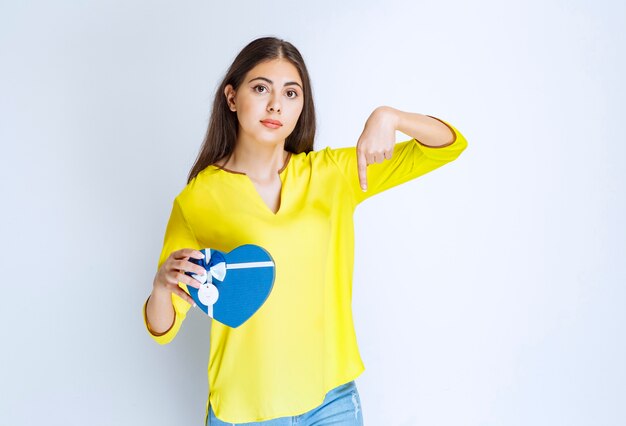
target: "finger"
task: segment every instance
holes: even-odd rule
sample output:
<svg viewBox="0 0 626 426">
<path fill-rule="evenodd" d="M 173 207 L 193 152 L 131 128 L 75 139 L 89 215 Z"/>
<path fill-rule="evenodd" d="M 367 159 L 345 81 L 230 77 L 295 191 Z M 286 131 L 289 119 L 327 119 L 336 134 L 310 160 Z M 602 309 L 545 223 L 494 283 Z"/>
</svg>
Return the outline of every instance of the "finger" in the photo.
<svg viewBox="0 0 626 426">
<path fill-rule="evenodd" d="M 185 270 L 199 275 L 203 275 L 207 273 L 207 270 L 202 266 L 196 264 L 190 261 L 182 261 L 184 266 Z"/>
<path fill-rule="evenodd" d="M 203 267 L 187 260 L 183 259 L 184 260 L 177 260 L 172 263 L 172 271 L 179 271 L 183 273 L 187 272 L 191 272 L 193 274 L 197 274 L 202 275 L 206 274 L 206 269 Z"/>
<path fill-rule="evenodd" d="M 189 250 L 189 257 L 192 257 L 196 259 L 201 259 L 205 257 L 205 256 L 201 251 L 193 249 L 186 249 Z"/>
<path fill-rule="evenodd" d="M 193 306 L 196 306 L 196 304 L 192 297 L 179 287 L 177 286 L 171 291 L 180 297 L 188 303 Z"/>
<path fill-rule="evenodd" d="M 183 275 L 186 277 L 185 284 L 186 284 L 193 287 L 197 289 L 199 289 L 201 284 L 202 284 L 199 280 L 195 279 L 195 278 L 185 274 Z"/>
<path fill-rule="evenodd" d="M 203 275 L 206 273 L 206 269 L 203 267 L 192 262 L 188 260 L 182 259 L 184 260 L 179 260 L 174 262 L 173 268 L 179 270 L 183 272 L 191 272 L 196 274 Z"/>
<path fill-rule="evenodd" d="M 188 254 L 187 249 L 180 249 L 171 253 L 170 257 L 173 259 L 180 259 L 189 257 Z"/>
<path fill-rule="evenodd" d="M 174 272 L 173 278 L 170 280 L 168 280 L 168 283 L 172 285 L 176 285 L 180 282 L 181 282 L 187 285 L 195 288 L 199 288 L 200 287 L 200 283 L 192 277 L 182 272 Z"/>
<path fill-rule="evenodd" d="M 380 154 L 375 152 L 373 152 L 366 155 L 368 162 L 368 164 L 372 164 L 379 163 L 380 161 Z"/>
<path fill-rule="evenodd" d="M 180 273 L 183 279 L 179 281 L 186 283 L 186 285 L 191 286 L 197 289 L 199 289 L 201 284 L 199 280 L 197 280 L 191 276 L 188 275 L 183 273 Z"/>
<path fill-rule="evenodd" d="M 200 259 L 204 258 L 204 254 L 198 250 L 186 248 L 184 248 L 173 252 L 171 255 L 173 258 L 178 259 L 193 257 L 193 258 Z"/>
<path fill-rule="evenodd" d="M 359 180 L 362 191 L 367 191 L 367 160 L 365 154 L 361 150 L 357 150 L 357 161 Z"/>
</svg>

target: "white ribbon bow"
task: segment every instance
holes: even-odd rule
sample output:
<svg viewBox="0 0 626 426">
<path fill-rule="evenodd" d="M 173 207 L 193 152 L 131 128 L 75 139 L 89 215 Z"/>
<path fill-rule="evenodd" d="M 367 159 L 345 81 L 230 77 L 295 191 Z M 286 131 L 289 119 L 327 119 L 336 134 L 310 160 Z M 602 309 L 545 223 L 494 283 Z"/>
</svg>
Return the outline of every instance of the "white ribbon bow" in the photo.
<svg viewBox="0 0 626 426">
<path fill-rule="evenodd" d="M 210 272 L 210 276 L 206 273 L 202 275 L 194 274 L 193 273 L 192 277 L 198 280 L 202 284 L 208 282 L 212 283 L 212 278 L 215 278 L 221 281 L 224 281 L 226 274 L 226 263 L 222 261 L 214 265 L 210 266 L 209 270 Z M 206 259 L 205 263 L 209 263 L 211 258 L 211 254 L 210 250 L 204 250 Z"/>
</svg>

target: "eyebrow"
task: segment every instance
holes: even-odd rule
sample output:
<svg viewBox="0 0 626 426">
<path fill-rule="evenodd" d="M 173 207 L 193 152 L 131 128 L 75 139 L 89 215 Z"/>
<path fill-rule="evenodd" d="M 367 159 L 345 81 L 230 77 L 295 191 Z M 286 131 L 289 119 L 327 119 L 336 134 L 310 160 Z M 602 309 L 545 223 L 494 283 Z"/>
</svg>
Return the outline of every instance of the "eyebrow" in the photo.
<svg viewBox="0 0 626 426">
<path fill-rule="evenodd" d="M 263 80 L 273 85 L 273 83 L 270 79 L 263 77 L 257 77 L 252 79 L 247 83 L 249 83 L 255 80 Z M 302 86 L 298 83 L 294 81 L 290 82 L 287 82 L 283 85 L 286 86 L 291 85 L 295 85 L 299 86 L 301 90 L 303 90 Z"/>
</svg>

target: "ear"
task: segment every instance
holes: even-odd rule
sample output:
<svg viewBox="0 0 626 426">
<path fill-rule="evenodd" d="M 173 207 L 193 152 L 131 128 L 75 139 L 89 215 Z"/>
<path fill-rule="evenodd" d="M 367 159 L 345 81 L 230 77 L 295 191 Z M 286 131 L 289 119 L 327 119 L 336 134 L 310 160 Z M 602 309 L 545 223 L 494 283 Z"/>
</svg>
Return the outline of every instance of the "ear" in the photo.
<svg viewBox="0 0 626 426">
<path fill-rule="evenodd" d="M 227 84 L 224 90 L 224 96 L 225 94 L 227 104 L 230 110 L 234 112 L 236 111 L 235 100 L 235 98 L 236 92 L 231 84 Z"/>
</svg>

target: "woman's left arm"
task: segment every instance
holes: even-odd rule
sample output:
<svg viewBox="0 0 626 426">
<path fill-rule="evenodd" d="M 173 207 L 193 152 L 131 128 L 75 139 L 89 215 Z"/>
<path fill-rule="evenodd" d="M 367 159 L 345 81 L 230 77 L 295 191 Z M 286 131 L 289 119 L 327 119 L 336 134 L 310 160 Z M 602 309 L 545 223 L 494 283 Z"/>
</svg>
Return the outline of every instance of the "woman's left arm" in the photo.
<svg viewBox="0 0 626 426">
<path fill-rule="evenodd" d="M 369 164 L 378 163 L 391 158 L 394 148 L 396 130 L 401 132 L 415 139 L 421 144 L 433 148 L 439 148 L 451 145 L 456 140 L 456 134 L 443 122 L 430 116 L 417 113 L 406 112 L 387 106 L 380 106 L 374 110 L 366 122 L 362 133 L 356 145 L 359 179 L 362 190 L 367 190 L 367 178 L 366 169 Z"/>
</svg>

